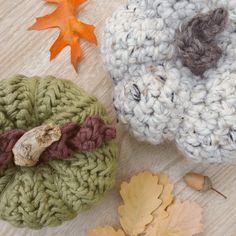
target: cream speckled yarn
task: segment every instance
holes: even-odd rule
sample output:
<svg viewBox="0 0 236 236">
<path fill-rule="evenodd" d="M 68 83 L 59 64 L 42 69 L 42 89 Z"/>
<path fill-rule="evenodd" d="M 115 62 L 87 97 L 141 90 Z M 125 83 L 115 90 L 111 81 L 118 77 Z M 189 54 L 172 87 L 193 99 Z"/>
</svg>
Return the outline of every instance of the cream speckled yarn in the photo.
<svg viewBox="0 0 236 236">
<path fill-rule="evenodd" d="M 117 10 L 112 17 L 108 19 L 103 35 L 102 50 L 106 67 L 115 83 L 114 104 L 120 119 L 123 123 L 127 124 L 134 135 L 141 140 L 150 142 L 155 145 L 160 144 L 164 139 L 175 140 L 179 148 L 190 158 L 198 162 L 204 161 L 212 163 L 233 162 L 236 158 L 236 13 L 235 0 L 129 0 L 129 4 Z M 202 76 L 196 76 L 188 68 L 184 66 L 176 48 L 176 31 L 184 23 L 200 13 L 206 13 L 222 6 L 229 12 L 229 18 L 223 32 L 216 36 L 215 41 L 222 51 L 222 55 L 217 63 L 216 67 L 206 70 Z"/>
<path fill-rule="evenodd" d="M 114 141 L 108 141 L 94 151 L 90 152 L 86 152 L 76 151 L 68 160 L 55 160 L 32 167 L 25 167 L 13 166 L 4 171 L 0 176 L 0 219 L 5 220 L 19 227 L 28 227 L 38 229 L 47 226 L 54 226 L 73 218 L 80 212 L 90 207 L 101 199 L 107 190 L 110 189 L 114 181 L 115 175 L 117 152 L 117 147 Z M 69 81 L 57 79 L 53 77 L 46 77 L 42 78 L 38 77 L 28 78 L 24 76 L 17 76 L 0 82 L 0 133 L 17 128 L 28 130 L 40 125 L 49 123 L 61 125 L 71 121 L 81 124 L 88 116 L 97 115 L 101 117 L 106 123 L 110 123 L 109 118 L 104 107 L 98 102 L 96 98 L 88 95 L 74 84 Z"/>
</svg>

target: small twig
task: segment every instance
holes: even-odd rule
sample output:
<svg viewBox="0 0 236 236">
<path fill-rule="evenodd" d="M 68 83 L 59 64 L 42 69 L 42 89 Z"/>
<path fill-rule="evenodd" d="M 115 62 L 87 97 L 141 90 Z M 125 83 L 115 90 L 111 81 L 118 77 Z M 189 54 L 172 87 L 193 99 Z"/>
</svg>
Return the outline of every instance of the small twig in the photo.
<svg viewBox="0 0 236 236">
<path fill-rule="evenodd" d="M 226 196 L 222 193 L 215 189 L 216 188 L 211 187 L 211 190 L 215 191 L 217 193 L 226 199 L 227 199 L 227 196 Z"/>
</svg>

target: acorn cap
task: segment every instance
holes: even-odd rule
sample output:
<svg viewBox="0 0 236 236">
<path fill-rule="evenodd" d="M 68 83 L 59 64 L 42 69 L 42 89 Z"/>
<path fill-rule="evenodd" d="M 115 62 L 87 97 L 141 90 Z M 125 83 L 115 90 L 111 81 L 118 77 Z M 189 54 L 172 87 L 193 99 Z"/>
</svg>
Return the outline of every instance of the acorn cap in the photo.
<svg viewBox="0 0 236 236">
<path fill-rule="evenodd" d="M 207 192 L 208 190 L 212 189 L 213 185 L 212 182 L 208 176 L 204 176 L 204 184 L 202 189 L 201 192 Z"/>
</svg>

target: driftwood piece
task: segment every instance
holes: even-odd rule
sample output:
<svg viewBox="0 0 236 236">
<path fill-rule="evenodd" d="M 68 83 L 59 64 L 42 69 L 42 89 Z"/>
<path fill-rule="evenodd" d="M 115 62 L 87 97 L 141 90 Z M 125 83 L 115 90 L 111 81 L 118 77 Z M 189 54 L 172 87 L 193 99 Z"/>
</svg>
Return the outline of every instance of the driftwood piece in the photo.
<svg viewBox="0 0 236 236">
<path fill-rule="evenodd" d="M 12 150 L 14 155 L 14 161 L 16 165 L 21 166 L 34 166 L 38 161 L 42 152 L 54 142 L 59 140 L 61 136 L 61 131 L 59 126 L 51 124 L 47 124 L 35 128 L 27 132 L 19 139 L 15 145 Z"/>
</svg>

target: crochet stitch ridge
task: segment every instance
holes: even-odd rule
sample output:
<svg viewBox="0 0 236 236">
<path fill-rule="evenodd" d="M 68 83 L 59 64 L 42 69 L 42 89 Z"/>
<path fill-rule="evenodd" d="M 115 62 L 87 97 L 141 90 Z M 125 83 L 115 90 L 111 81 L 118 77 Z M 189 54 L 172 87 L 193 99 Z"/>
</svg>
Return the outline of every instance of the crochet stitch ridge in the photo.
<svg viewBox="0 0 236 236">
<path fill-rule="evenodd" d="M 116 165 L 117 151 L 117 145 L 113 140 L 105 143 L 99 148 L 92 152 L 85 152 L 75 151 L 68 160 L 52 161 L 30 168 L 26 167 L 13 166 L 1 173 L 0 180 L 0 219 L 5 220 L 18 227 L 27 227 L 37 229 L 47 226 L 54 226 L 73 218 L 81 211 L 87 209 L 100 200 L 107 190 L 111 188 L 114 182 Z M 14 129 L 24 129 L 28 130 L 42 124 L 51 123 L 62 125 L 70 122 L 74 122 L 79 124 L 83 123 L 88 116 L 99 115 L 107 124 L 111 123 L 104 107 L 99 103 L 95 97 L 89 96 L 70 81 L 62 80 L 49 76 L 44 78 L 36 77 L 29 78 L 19 75 L 10 79 L 1 81 L 0 86 L 0 132 L 2 133 Z"/>
<path fill-rule="evenodd" d="M 160 144 L 166 139 L 176 141 L 177 146 L 189 159 L 199 162 L 219 163 L 236 161 L 236 61 L 236 15 L 235 0 L 164 0 L 129 0 L 127 4 L 119 9 L 107 20 L 103 35 L 101 50 L 106 68 L 114 82 L 114 105 L 120 121 L 127 125 L 132 134 L 140 140 L 156 145 Z M 202 57 L 197 61 L 193 60 L 199 52 Z M 204 51 L 206 46 L 209 52 Z"/>
</svg>

